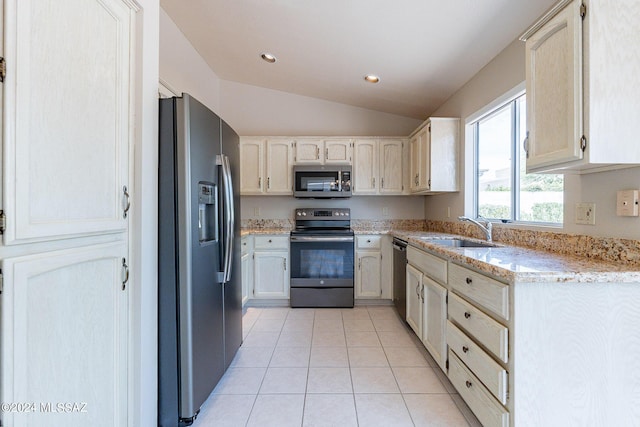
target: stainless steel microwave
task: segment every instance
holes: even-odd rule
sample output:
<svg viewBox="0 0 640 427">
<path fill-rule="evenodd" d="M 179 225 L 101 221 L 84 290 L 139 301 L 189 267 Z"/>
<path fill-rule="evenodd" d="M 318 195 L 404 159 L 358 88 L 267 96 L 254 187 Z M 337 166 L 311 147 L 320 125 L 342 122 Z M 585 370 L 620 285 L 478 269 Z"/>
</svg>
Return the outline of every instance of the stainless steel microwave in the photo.
<svg viewBox="0 0 640 427">
<path fill-rule="evenodd" d="M 305 165 L 305 166 L 293 166 L 294 197 L 299 198 L 346 198 L 351 197 L 351 166 L 339 165 Z"/>
</svg>

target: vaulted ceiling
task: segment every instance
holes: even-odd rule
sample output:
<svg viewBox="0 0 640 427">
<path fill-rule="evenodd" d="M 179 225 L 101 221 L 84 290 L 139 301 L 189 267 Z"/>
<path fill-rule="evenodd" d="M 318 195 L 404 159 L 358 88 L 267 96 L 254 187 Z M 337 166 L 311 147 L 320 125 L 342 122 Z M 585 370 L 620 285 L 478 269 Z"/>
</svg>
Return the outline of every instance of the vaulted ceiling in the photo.
<svg viewBox="0 0 640 427">
<path fill-rule="evenodd" d="M 557 1 L 554 0 L 208 0 L 161 0 L 161 5 L 216 74 L 223 79 L 342 103 L 419 119 L 424 119 L 438 107 Z M 265 51 L 277 56 L 277 61 L 271 65 L 259 57 Z M 364 80 L 365 74 L 374 74 L 380 77 L 380 83 L 372 84 Z"/>
</svg>

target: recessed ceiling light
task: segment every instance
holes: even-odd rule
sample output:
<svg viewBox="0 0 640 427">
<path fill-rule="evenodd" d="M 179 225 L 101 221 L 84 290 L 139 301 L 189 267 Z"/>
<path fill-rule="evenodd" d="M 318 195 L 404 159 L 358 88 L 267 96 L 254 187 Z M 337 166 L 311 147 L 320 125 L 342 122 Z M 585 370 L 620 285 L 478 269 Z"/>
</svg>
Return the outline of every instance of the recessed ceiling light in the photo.
<svg viewBox="0 0 640 427">
<path fill-rule="evenodd" d="M 378 76 L 370 74 L 371 75 L 366 75 L 364 78 L 364 80 L 370 83 L 377 83 L 381 80 L 380 79 Z"/>
<path fill-rule="evenodd" d="M 277 59 L 276 58 L 275 56 L 269 53 L 262 53 L 261 56 L 261 58 L 265 61 L 269 63 L 275 63 Z"/>
</svg>

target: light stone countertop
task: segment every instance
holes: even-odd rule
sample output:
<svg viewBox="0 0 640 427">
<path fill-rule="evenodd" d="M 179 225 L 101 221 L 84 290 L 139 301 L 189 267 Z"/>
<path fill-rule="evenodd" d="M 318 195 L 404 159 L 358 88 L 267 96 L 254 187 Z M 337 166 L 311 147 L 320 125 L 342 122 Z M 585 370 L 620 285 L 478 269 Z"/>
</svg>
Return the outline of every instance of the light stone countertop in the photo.
<svg viewBox="0 0 640 427">
<path fill-rule="evenodd" d="M 495 247 L 481 247 L 477 248 L 444 246 L 428 242 L 433 239 L 452 238 L 461 238 L 471 240 L 479 240 L 464 236 L 445 233 L 408 230 L 371 229 L 358 227 L 353 229 L 356 235 L 388 234 L 406 241 L 416 248 L 423 249 L 462 265 L 471 267 L 481 272 L 491 275 L 509 283 L 521 282 L 540 283 L 550 282 L 561 283 L 640 283 L 640 265 L 629 265 L 614 263 L 586 257 L 580 257 L 507 245 L 495 241 Z M 290 233 L 290 228 L 248 228 L 242 230 L 241 235 L 258 234 L 279 234 L 286 235 Z"/>
<path fill-rule="evenodd" d="M 605 283 L 640 283 L 640 266 L 618 264 L 585 257 L 579 257 L 550 252 L 535 250 L 516 246 L 506 245 L 496 242 L 494 247 L 449 247 L 430 242 L 430 240 L 446 237 L 461 238 L 472 240 L 479 240 L 457 235 L 440 233 L 405 231 L 393 231 L 391 234 L 406 241 L 413 246 L 421 249 L 425 249 L 459 264 L 472 267 L 481 272 L 487 273 L 510 283 L 521 282 L 537 283 L 550 282 Z"/>
</svg>

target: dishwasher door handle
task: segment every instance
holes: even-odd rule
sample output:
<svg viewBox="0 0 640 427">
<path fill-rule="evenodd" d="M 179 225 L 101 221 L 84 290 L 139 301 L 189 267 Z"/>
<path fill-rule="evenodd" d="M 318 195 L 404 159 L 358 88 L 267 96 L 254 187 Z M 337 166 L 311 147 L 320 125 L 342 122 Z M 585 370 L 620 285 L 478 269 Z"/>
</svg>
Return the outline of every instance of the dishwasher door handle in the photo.
<svg viewBox="0 0 640 427">
<path fill-rule="evenodd" d="M 403 247 L 398 245 L 394 243 L 392 243 L 393 250 L 394 249 L 402 252 L 406 251 L 406 247 Z"/>
</svg>

